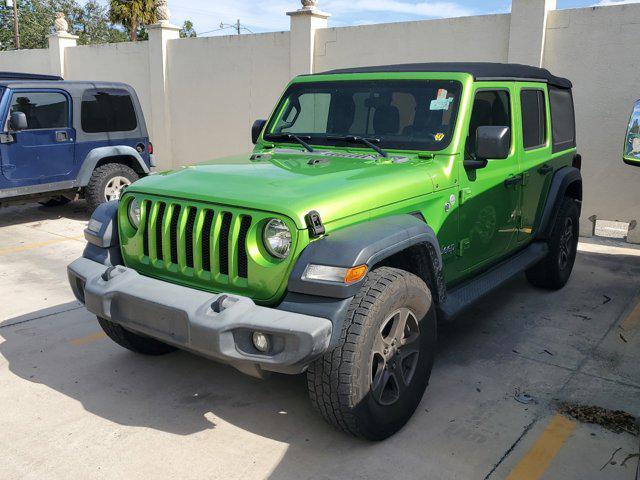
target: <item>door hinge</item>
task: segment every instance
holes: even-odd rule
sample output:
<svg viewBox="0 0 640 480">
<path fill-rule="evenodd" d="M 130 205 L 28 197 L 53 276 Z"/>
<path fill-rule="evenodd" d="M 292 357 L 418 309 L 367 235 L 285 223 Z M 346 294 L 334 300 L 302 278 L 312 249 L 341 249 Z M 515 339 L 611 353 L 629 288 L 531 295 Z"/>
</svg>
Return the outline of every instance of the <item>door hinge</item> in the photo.
<svg viewBox="0 0 640 480">
<path fill-rule="evenodd" d="M 469 249 L 471 245 L 470 239 L 466 238 L 467 239 L 463 239 L 459 242 L 458 255 L 460 257 L 464 255 L 465 250 Z"/>
<path fill-rule="evenodd" d="M 464 188 L 460 190 L 460 205 L 463 205 L 472 195 L 471 189 L 469 188 Z"/>
</svg>

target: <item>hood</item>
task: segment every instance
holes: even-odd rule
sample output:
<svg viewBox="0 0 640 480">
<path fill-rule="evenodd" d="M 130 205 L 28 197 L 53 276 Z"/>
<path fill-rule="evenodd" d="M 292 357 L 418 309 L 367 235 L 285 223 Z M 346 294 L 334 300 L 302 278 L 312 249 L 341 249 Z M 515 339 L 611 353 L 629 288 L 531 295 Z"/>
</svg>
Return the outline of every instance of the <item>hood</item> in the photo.
<svg viewBox="0 0 640 480">
<path fill-rule="evenodd" d="M 278 149 L 273 151 L 224 158 L 146 177 L 136 182 L 127 191 L 213 203 L 284 214 L 294 220 L 300 229 L 306 228 L 304 217 L 311 210 L 317 210 L 325 224 L 349 216 L 404 200 L 410 197 L 433 192 L 433 182 L 424 161 L 413 157 L 392 157 L 388 159 L 379 159 L 369 155 L 331 151 L 305 152 L 297 150 Z"/>
</svg>

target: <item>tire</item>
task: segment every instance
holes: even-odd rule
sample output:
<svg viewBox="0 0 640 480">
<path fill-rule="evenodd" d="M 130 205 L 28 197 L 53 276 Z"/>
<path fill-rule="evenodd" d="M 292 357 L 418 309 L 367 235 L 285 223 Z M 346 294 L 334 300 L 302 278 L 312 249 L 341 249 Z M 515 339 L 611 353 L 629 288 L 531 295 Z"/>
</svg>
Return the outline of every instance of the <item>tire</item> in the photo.
<svg viewBox="0 0 640 480">
<path fill-rule="evenodd" d="M 549 251 L 546 257 L 540 262 L 526 271 L 526 277 L 531 284 L 537 287 L 552 290 L 562 289 L 568 281 L 572 272 L 576 257 L 579 232 L 579 211 L 576 202 L 571 198 L 565 196 L 557 214 L 551 235 L 548 241 Z"/>
<path fill-rule="evenodd" d="M 48 208 L 53 207 L 63 206 L 71 202 L 71 199 L 68 198 L 63 196 L 58 196 L 50 199 L 46 201 L 39 202 L 40 204 L 41 205 Z"/>
<path fill-rule="evenodd" d="M 312 404 L 327 421 L 339 429 L 355 436 L 377 441 L 385 439 L 400 430 L 411 417 L 418 405 L 428 384 L 435 354 L 436 334 L 436 316 L 430 291 L 425 283 L 418 277 L 405 271 L 388 267 L 382 267 L 370 272 L 361 289 L 351 302 L 337 345 L 309 366 L 307 374 L 308 391 Z M 403 342 L 389 345 L 402 315 L 408 313 L 407 326 L 397 338 L 404 338 Z M 400 354 L 393 355 L 395 347 L 409 341 L 400 348 Z M 387 355 L 380 347 L 388 348 Z M 385 370 L 383 364 L 391 369 Z"/>
<path fill-rule="evenodd" d="M 178 350 L 174 347 L 149 337 L 138 335 L 108 320 L 97 317 L 99 324 L 109 338 L 119 345 L 127 349 L 136 353 L 153 356 L 160 356 Z"/>
<path fill-rule="evenodd" d="M 107 195 L 106 191 L 111 182 L 119 182 L 123 184 L 130 184 L 139 179 L 139 175 L 131 168 L 123 164 L 115 163 L 109 163 L 96 168 L 93 172 L 89 182 L 85 189 L 85 197 L 88 205 L 91 211 L 95 210 L 101 204 L 111 200 L 120 199 L 121 190 L 116 193 L 114 189 L 112 199 Z"/>
</svg>

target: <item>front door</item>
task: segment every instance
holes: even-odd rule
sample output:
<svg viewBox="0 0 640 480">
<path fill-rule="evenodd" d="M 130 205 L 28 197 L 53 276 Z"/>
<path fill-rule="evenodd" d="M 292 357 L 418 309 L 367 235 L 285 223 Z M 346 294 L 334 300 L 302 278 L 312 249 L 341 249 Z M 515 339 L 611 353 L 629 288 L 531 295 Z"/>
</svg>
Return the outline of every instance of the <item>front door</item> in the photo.
<svg viewBox="0 0 640 480">
<path fill-rule="evenodd" d="M 465 149 L 465 157 L 474 159 L 476 131 L 479 126 L 507 126 L 511 128 L 512 145 L 510 155 L 505 159 L 488 159 L 486 167 L 478 169 L 464 169 L 461 175 L 460 235 L 461 239 L 458 252 L 461 257 L 461 270 L 468 272 L 489 264 L 507 253 L 513 245 L 516 238 L 520 190 L 518 186 L 519 172 L 518 158 L 514 147 L 517 135 L 513 128 L 514 96 L 515 87 L 495 86 L 487 83 L 475 90 L 472 115 L 470 119 Z"/>
<path fill-rule="evenodd" d="M 5 139 L 0 146 L 0 151 L 2 175 L 10 182 L 22 186 L 45 183 L 51 183 L 68 180 L 74 166 L 75 131 L 71 126 L 71 106 L 69 97 L 65 92 L 53 91 L 13 91 L 5 123 Z M 27 119 L 27 129 L 12 133 L 9 119 L 12 112 L 23 112 Z"/>
</svg>

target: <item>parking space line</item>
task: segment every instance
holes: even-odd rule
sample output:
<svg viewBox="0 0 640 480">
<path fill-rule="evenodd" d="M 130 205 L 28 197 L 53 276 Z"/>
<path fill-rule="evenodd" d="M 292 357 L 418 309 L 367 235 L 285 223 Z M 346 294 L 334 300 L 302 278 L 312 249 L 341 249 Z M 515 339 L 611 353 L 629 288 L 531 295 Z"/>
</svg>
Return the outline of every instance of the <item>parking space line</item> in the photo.
<svg viewBox="0 0 640 480">
<path fill-rule="evenodd" d="M 75 346 L 81 346 L 96 341 L 101 340 L 107 337 L 107 336 L 104 332 L 100 331 L 87 336 L 71 340 L 67 342 Z"/>
<path fill-rule="evenodd" d="M 555 457 L 571 434 L 576 427 L 577 423 L 561 415 L 557 414 L 551 420 L 545 429 L 525 455 L 510 473 L 506 480 L 538 480 L 544 474 Z"/>
<path fill-rule="evenodd" d="M 64 237 L 42 242 L 24 245 L 13 247 L 9 247 L 0 249 L 0 256 L 30 250 L 47 246 L 55 244 L 60 243 L 71 241 L 79 241 L 85 238 L 82 235 L 77 237 Z"/>
</svg>

